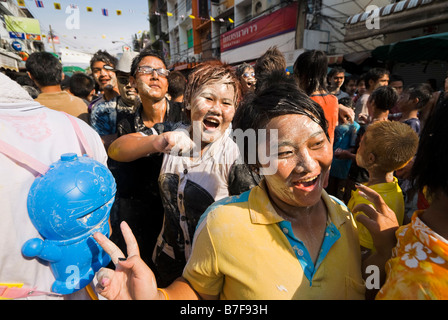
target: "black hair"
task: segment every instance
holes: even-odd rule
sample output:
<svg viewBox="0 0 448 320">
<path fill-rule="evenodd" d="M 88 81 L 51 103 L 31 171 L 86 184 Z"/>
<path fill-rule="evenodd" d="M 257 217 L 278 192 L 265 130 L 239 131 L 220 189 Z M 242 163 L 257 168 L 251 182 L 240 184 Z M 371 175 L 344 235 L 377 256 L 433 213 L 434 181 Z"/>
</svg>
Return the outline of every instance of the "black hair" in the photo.
<svg viewBox="0 0 448 320">
<path fill-rule="evenodd" d="M 293 71 L 294 75 L 299 82 L 300 87 L 304 90 L 306 94 L 310 95 L 316 91 L 327 91 L 327 84 L 326 77 L 327 79 L 328 60 L 327 56 L 324 51 L 316 50 L 311 50 L 303 53 L 297 58 L 294 64 Z"/>
<path fill-rule="evenodd" d="M 70 83 L 71 77 L 65 74 L 63 79 L 61 83 L 61 89 L 64 90 L 68 88 L 69 90 L 70 86 Z"/>
<path fill-rule="evenodd" d="M 352 98 L 348 97 L 345 97 L 338 99 L 338 104 L 341 104 L 346 107 L 352 108 L 354 107 L 354 103 Z"/>
<path fill-rule="evenodd" d="M 52 53 L 46 52 L 35 52 L 30 55 L 26 62 L 26 68 L 33 78 L 36 83 L 40 86 L 44 87 L 49 86 L 60 85 L 62 81 L 62 65 L 58 58 L 55 57 Z"/>
<path fill-rule="evenodd" d="M 357 84 L 360 78 L 360 75 L 354 74 L 350 74 L 352 75 L 347 76 L 345 80 L 345 83 L 348 83 L 350 81 L 354 81 L 356 85 Z"/>
<path fill-rule="evenodd" d="M 163 55 L 160 51 L 153 50 L 148 48 L 147 48 L 142 51 L 133 59 L 131 67 L 131 71 L 130 75 L 134 77 L 137 71 L 137 68 L 139 64 L 143 59 L 144 58 L 148 56 L 152 56 L 157 58 L 161 60 L 166 68 L 166 62 Z"/>
<path fill-rule="evenodd" d="M 168 77 L 168 82 L 169 84 L 167 93 L 170 94 L 171 98 L 174 99 L 184 94 L 185 89 L 186 85 L 186 81 L 187 81 L 184 75 L 179 71 L 171 71 Z"/>
<path fill-rule="evenodd" d="M 375 103 L 375 107 L 382 110 L 389 110 L 393 108 L 397 102 L 398 100 L 398 95 L 395 89 L 388 86 L 381 86 L 374 90 L 371 94 L 369 98 L 369 100 L 373 101 Z"/>
<path fill-rule="evenodd" d="M 100 61 L 105 63 L 105 64 L 110 66 L 114 68 L 117 66 L 118 60 L 118 59 L 113 56 L 106 51 L 98 50 L 93 56 L 90 61 L 90 68 L 93 69 L 93 64 L 96 62 Z"/>
<path fill-rule="evenodd" d="M 334 76 L 334 75 L 340 73 L 344 73 L 345 75 L 345 69 L 341 67 L 335 67 L 333 68 L 329 71 L 328 76 L 330 78 Z"/>
<path fill-rule="evenodd" d="M 418 149 L 412 169 L 411 174 L 415 187 L 419 190 L 423 190 L 427 186 L 429 194 L 433 194 L 438 191 L 442 191 L 446 195 L 448 195 L 448 172 L 446 164 L 448 163 L 448 126 L 446 126 L 446 120 L 448 117 L 448 98 L 445 98 L 442 102 L 443 107 L 437 109 L 428 119 L 421 132 Z"/>
<path fill-rule="evenodd" d="M 264 54 L 257 59 L 253 68 L 254 70 L 256 82 L 255 91 L 263 90 L 264 85 L 269 85 L 269 79 L 272 73 L 286 73 L 286 69 L 287 65 L 285 58 L 282 52 L 275 46 L 268 49 Z"/>
<path fill-rule="evenodd" d="M 393 75 L 390 75 L 389 83 L 397 81 L 400 81 L 404 83 L 403 77 L 400 77 L 402 76 L 395 74 L 391 74 Z"/>
<path fill-rule="evenodd" d="M 372 80 L 375 82 L 386 74 L 389 75 L 390 73 L 387 69 L 383 68 L 372 68 L 366 73 L 365 78 L 364 77 L 366 89 L 369 89 L 370 86 L 369 81 Z"/>
<path fill-rule="evenodd" d="M 297 85 L 293 78 L 287 76 L 279 72 L 273 72 L 269 80 L 270 85 L 255 93 L 251 93 L 247 95 L 237 108 L 232 125 L 233 129 L 240 129 L 244 132 L 249 129 L 255 130 L 256 133 L 260 129 L 264 129 L 268 122 L 275 117 L 291 114 L 305 115 L 318 124 L 324 132 L 329 140 L 328 129 L 328 125 L 322 107 L 317 103 L 310 99 Z M 244 160 L 247 164 L 251 164 L 248 159 L 249 156 L 245 150 L 241 150 Z"/>
<path fill-rule="evenodd" d="M 418 98 L 419 100 L 418 105 L 417 103 L 416 107 L 418 110 L 422 109 L 429 101 L 431 99 L 433 91 L 430 85 L 426 83 L 421 83 L 417 84 L 412 84 L 408 86 L 405 88 L 405 92 L 409 94 L 409 99 L 413 100 L 414 99 Z"/>
<path fill-rule="evenodd" d="M 95 82 L 93 78 L 86 74 L 81 72 L 77 72 L 72 75 L 72 76 L 70 80 L 70 90 L 72 93 L 74 95 L 81 98 L 86 99 L 91 92 L 95 87 Z"/>
</svg>

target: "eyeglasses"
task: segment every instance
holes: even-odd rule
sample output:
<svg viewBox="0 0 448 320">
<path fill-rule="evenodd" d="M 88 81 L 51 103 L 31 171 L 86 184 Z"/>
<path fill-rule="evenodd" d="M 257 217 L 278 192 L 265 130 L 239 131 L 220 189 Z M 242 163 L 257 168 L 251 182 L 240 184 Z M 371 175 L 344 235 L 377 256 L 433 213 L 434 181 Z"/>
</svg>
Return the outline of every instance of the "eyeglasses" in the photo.
<svg viewBox="0 0 448 320">
<path fill-rule="evenodd" d="M 170 72 L 169 70 L 162 68 L 160 68 L 156 69 L 149 66 L 141 66 L 137 68 L 137 72 L 144 74 L 153 74 L 154 70 L 159 76 L 167 77 L 169 77 L 168 76 Z"/>
<path fill-rule="evenodd" d="M 115 71 L 115 70 L 112 66 L 106 65 L 105 65 L 101 68 L 94 68 L 92 69 L 92 73 L 98 73 L 102 71 L 100 70 L 104 70 L 103 69 L 107 71 Z"/>
<path fill-rule="evenodd" d="M 250 72 L 247 72 L 243 74 L 243 77 L 247 78 L 250 77 L 254 77 L 255 75 L 255 73 L 254 72 L 248 73 Z"/>
</svg>

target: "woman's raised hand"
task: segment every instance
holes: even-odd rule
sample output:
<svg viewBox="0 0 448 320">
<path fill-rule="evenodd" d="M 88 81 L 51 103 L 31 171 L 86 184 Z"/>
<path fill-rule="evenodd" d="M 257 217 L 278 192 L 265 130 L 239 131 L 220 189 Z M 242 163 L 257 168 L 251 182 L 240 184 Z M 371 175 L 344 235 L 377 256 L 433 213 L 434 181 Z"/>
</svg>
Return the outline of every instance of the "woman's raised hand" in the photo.
<svg viewBox="0 0 448 320">
<path fill-rule="evenodd" d="M 94 238 L 100 245 L 110 256 L 115 266 L 115 270 L 104 268 L 100 269 L 97 275 L 98 284 L 96 288 L 98 293 L 110 300 L 142 299 L 147 300 L 162 299 L 161 294 L 157 289 L 156 281 L 153 273 L 140 257 L 139 248 L 136 240 L 130 228 L 126 222 L 122 222 L 120 226 L 127 248 L 127 258 L 119 248 L 111 241 L 107 237 L 100 233 L 95 233 Z"/>
</svg>

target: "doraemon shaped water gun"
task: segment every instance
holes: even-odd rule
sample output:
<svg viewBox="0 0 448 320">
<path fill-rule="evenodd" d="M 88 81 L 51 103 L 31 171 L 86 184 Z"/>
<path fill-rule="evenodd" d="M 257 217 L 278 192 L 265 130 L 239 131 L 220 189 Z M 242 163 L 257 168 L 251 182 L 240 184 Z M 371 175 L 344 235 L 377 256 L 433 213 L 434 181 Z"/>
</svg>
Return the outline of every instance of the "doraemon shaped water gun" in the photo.
<svg viewBox="0 0 448 320">
<path fill-rule="evenodd" d="M 33 224 L 42 238 L 33 238 L 24 243 L 22 247 L 22 254 L 29 258 L 37 258 L 48 261 L 55 277 L 55 281 L 52 286 L 52 292 L 60 294 L 71 294 L 87 286 L 93 279 L 95 274 L 100 268 L 109 265 L 110 257 L 97 243 L 93 238 L 94 232 L 100 232 L 109 237 L 110 233 L 109 220 L 110 211 L 115 198 L 116 188 L 115 178 L 106 166 L 86 155 L 78 157 L 76 153 L 67 153 L 62 155 L 60 160 L 48 166 L 44 164 L 5 142 L 0 140 L 0 152 L 15 160 L 24 164 L 38 174 L 30 189 L 27 200 L 28 214 Z M 81 145 L 88 155 L 93 155 L 86 139 L 74 119 L 67 115 L 73 125 Z"/>
<path fill-rule="evenodd" d="M 79 157 L 74 153 L 68 153 L 62 155 L 60 160 L 52 165 L 46 174 L 37 178 L 31 187 L 27 202 L 29 216 L 34 225 L 44 239 L 36 238 L 28 240 L 22 247 L 22 254 L 27 257 L 36 257 L 50 262 L 51 268 L 56 279 L 52 286 L 52 292 L 63 294 L 69 294 L 83 288 L 93 280 L 96 271 L 110 262 L 110 257 L 97 243 L 92 237 L 95 232 L 100 232 L 107 236 L 111 235 L 108 220 L 116 191 L 116 186 L 114 178 L 109 169 L 97 161 L 85 156 Z"/>
</svg>

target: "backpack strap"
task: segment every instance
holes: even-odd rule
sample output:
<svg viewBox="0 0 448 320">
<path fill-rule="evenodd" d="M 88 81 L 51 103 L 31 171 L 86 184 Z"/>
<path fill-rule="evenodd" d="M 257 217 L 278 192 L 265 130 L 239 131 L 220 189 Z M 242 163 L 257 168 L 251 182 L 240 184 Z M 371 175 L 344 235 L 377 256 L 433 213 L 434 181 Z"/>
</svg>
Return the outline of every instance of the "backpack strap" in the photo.
<svg viewBox="0 0 448 320">
<path fill-rule="evenodd" d="M 43 175 L 49 170 L 49 166 L 48 166 L 36 159 L 23 152 L 9 144 L 1 140 L 0 141 L 0 153 L 4 154 L 10 158 L 19 162 L 23 164 L 37 172 L 41 175 Z"/>
<path fill-rule="evenodd" d="M 79 141 L 84 149 L 85 153 L 91 158 L 93 158 L 93 154 L 92 150 L 89 145 L 85 136 L 75 118 L 64 112 L 61 112 L 65 114 L 70 121 L 74 129 Z"/>
</svg>

